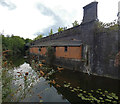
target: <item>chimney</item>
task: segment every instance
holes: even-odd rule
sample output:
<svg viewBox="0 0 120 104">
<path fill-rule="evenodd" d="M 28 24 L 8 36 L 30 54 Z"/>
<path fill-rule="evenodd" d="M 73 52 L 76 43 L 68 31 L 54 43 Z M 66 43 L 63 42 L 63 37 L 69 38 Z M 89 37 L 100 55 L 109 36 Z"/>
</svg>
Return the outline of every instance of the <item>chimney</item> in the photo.
<svg viewBox="0 0 120 104">
<path fill-rule="evenodd" d="M 84 14 L 82 23 L 85 23 L 98 20 L 97 15 L 97 6 L 98 2 L 94 1 L 96 2 L 91 2 L 91 3 L 83 7 L 84 11 Z"/>
</svg>

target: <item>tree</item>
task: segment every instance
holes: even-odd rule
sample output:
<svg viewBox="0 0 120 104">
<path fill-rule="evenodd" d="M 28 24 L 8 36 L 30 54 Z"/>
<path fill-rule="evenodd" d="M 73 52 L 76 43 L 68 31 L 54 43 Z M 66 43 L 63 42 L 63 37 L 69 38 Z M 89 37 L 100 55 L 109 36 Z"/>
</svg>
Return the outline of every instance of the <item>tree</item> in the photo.
<svg viewBox="0 0 120 104">
<path fill-rule="evenodd" d="M 25 44 L 31 42 L 31 39 L 27 39 L 29 38 L 25 39 L 24 38 L 17 36 L 13 36 L 15 35 L 9 36 L 9 35 L 5 37 L 6 36 L 2 35 L 2 44 L 3 48 L 2 49 L 3 51 L 10 50 L 12 51 L 8 54 L 11 55 L 16 55 L 21 54 L 22 56 L 25 52 Z"/>
<path fill-rule="evenodd" d="M 26 38 L 25 41 L 25 43 L 29 43 L 33 41 L 32 40 L 28 38 Z"/>
<path fill-rule="evenodd" d="M 49 36 L 53 34 L 53 30 L 51 28 L 49 35 Z"/>
<path fill-rule="evenodd" d="M 74 27 L 79 25 L 78 21 L 75 20 L 72 24 L 73 26 Z"/>
<path fill-rule="evenodd" d="M 41 34 L 39 35 L 35 38 L 32 40 L 37 40 L 42 38 L 44 36 Z"/>
<path fill-rule="evenodd" d="M 64 31 L 64 28 L 63 27 L 59 27 L 58 30 L 58 32 Z"/>
<path fill-rule="evenodd" d="M 104 31 L 105 29 L 114 30 L 118 30 L 118 25 L 117 20 L 113 20 L 115 21 L 109 23 L 105 23 L 101 22 L 102 21 L 97 22 L 97 26 L 99 29 L 100 30 Z"/>
</svg>

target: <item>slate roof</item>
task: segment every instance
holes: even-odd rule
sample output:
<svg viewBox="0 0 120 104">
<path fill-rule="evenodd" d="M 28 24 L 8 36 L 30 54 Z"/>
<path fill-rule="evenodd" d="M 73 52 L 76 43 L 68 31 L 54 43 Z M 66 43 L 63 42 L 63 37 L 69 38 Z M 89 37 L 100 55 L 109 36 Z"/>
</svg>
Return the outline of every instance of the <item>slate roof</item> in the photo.
<svg viewBox="0 0 120 104">
<path fill-rule="evenodd" d="M 65 41 L 61 40 L 53 40 L 55 41 L 51 40 L 53 41 L 47 41 L 38 43 L 37 45 L 32 45 L 34 46 L 38 46 L 36 47 L 41 46 L 78 46 L 82 45 L 81 41 L 77 40 L 63 40 Z"/>
</svg>

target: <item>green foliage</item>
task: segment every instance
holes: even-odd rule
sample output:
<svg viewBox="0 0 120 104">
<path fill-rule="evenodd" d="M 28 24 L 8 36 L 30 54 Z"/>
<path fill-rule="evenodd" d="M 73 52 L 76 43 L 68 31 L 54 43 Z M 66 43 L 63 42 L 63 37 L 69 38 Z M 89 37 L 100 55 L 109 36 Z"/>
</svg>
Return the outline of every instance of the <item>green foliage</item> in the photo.
<svg viewBox="0 0 120 104">
<path fill-rule="evenodd" d="M 73 26 L 74 27 L 79 25 L 78 21 L 75 20 L 72 24 Z"/>
<path fill-rule="evenodd" d="M 53 34 L 53 30 L 51 28 L 49 35 L 49 36 Z"/>
<path fill-rule="evenodd" d="M 33 41 L 32 40 L 28 38 L 26 38 L 25 41 L 25 43 L 29 43 Z"/>
<path fill-rule="evenodd" d="M 118 29 L 118 25 L 117 20 L 113 20 L 115 21 L 109 23 L 105 23 L 101 22 L 102 21 L 97 22 L 97 31 L 106 32 L 110 30 L 111 30 L 117 31 Z"/>
<path fill-rule="evenodd" d="M 14 55 L 20 53 L 24 53 L 24 47 L 25 43 L 24 39 L 18 36 L 13 36 L 13 35 L 10 37 L 6 36 L 8 37 L 4 37 L 4 35 L 2 35 L 2 41 L 3 51 L 6 50 L 11 50 L 12 51 L 12 55 L 13 53 Z"/>
<path fill-rule="evenodd" d="M 1 79 L 2 77 L 2 101 L 4 102 L 7 101 L 8 102 L 12 99 L 8 98 L 8 94 L 9 96 L 12 92 L 11 85 L 13 76 L 12 75 L 13 71 L 13 67 L 11 66 L 13 66 L 11 62 L 7 61 L 4 54 L 3 55 L 2 60 L 4 60 L 2 63 L 2 74 Z"/>
<path fill-rule="evenodd" d="M 5 37 L 6 36 L 2 35 L 2 49 L 3 51 L 7 50 L 11 50 L 12 51 L 8 54 L 14 55 L 23 54 L 25 53 L 25 45 L 31 42 L 32 40 L 27 38 L 27 39 L 22 38 L 18 36 L 13 36 L 15 35 L 9 36 L 9 35 Z"/>
<path fill-rule="evenodd" d="M 43 34 L 38 35 L 34 40 L 33 38 L 33 42 L 35 40 L 41 39 L 43 36 Z"/>
<path fill-rule="evenodd" d="M 64 31 L 64 28 L 63 27 L 59 27 L 58 30 L 58 32 Z"/>
<path fill-rule="evenodd" d="M 3 102 L 6 101 L 6 99 L 8 96 L 8 95 L 12 93 L 11 87 L 12 79 L 12 75 L 8 72 L 11 71 L 7 69 L 9 68 L 3 68 L 2 73 L 2 86 L 3 84 L 2 89 L 2 98 Z M 8 98 L 7 100 L 8 101 Z M 9 98 L 9 100 L 10 100 L 10 99 Z"/>
<path fill-rule="evenodd" d="M 51 67 L 53 64 L 55 59 L 55 55 L 54 48 L 50 46 L 48 47 L 47 48 L 46 56 L 48 56 L 46 58 L 47 62 Z"/>
</svg>

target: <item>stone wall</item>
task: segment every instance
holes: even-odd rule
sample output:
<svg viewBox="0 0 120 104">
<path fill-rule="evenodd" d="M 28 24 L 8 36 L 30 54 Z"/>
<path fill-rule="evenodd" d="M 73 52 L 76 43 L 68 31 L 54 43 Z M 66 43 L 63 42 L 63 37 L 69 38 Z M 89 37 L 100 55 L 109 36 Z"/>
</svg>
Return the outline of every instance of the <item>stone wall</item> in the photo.
<svg viewBox="0 0 120 104">
<path fill-rule="evenodd" d="M 118 32 L 116 31 L 109 31 L 107 32 L 100 32 L 94 35 L 94 42 L 93 46 L 94 44 L 93 57 L 94 57 L 93 60 L 94 60 L 93 62 L 94 66 L 92 70 L 92 73 L 99 75 L 104 76 L 120 79 L 120 77 L 119 68 L 115 66 L 115 62 L 116 56 L 117 54 L 120 50 L 118 50 Z"/>
</svg>

